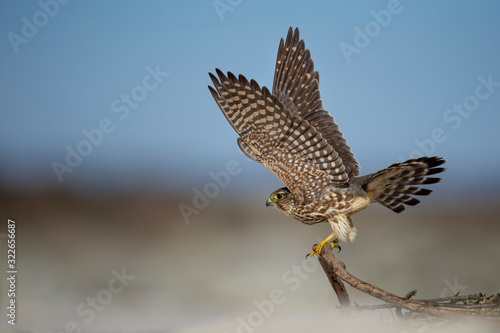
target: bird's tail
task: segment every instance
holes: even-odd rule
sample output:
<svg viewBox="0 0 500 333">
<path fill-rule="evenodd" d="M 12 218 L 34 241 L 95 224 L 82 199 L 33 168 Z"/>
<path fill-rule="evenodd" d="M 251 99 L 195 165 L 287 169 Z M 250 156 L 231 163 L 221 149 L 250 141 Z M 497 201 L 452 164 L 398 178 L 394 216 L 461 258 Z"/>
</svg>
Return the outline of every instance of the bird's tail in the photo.
<svg viewBox="0 0 500 333">
<path fill-rule="evenodd" d="M 376 201 L 397 213 L 404 211 L 406 207 L 402 204 L 413 206 L 419 204 L 419 200 L 410 195 L 429 195 L 433 191 L 411 185 L 433 184 L 441 181 L 441 178 L 426 177 L 426 176 L 437 174 L 447 170 L 444 168 L 437 168 L 446 162 L 443 158 L 435 156 L 431 157 L 426 156 L 415 159 L 411 159 L 401 163 L 396 163 L 374 174 L 363 186 L 364 189 L 372 201 Z"/>
</svg>

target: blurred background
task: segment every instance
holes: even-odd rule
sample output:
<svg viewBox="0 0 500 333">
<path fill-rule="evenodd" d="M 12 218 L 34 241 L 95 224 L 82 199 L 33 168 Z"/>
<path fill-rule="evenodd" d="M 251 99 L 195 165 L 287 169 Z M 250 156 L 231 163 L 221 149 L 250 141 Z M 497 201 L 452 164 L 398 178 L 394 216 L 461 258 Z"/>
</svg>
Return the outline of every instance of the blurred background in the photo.
<svg viewBox="0 0 500 333">
<path fill-rule="evenodd" d="M 8 325 L 2 309 L 1 332 L 299 332 L 366 324 L 401 332 L 390 311 L 356 314 L 350 319 L 339 318 L 336 298 L 316 259 L 302 260 L 313 244 L 330 234 L 329 225 L 305 226 L 263 205 L 269 194 L 283 185 L 269 170 L 245 157 L 238 149 L 235 134 L 210 95 L 208 72 L 219 68 L 254 80 L 271 88 L 277 49 L 290 27 L 298 27 L 321 75 L 320 87 L 325 108 L 332 113 L 366 174 L 418 155 L 437 155 L 447 157 L 445 181 L 432 187 L 435 193 L 400 216 L 380 206 L 371 207 L 353 217 L 359 234 L 354 244 L 344 244 L 339 258 L 360 278 L 399 295 L 418 288 L 417 297 L 437 297 L 480 292 L 491 294 L 500 291 L 499 237 L 500 99 L 500 19 L 500 4 L 495 1 L 406 1 L 258 1 L 224 0 L 188 2 L 176 1 L 120 1 L 94 2 L 45 0 L 0 2 L 0 71 L 0 138 L 0 211 L 4 225 L 0 230 L 0 246 L 6 258 L 7 219 L 17 221 L 17 326 Z M 372 304 L 376 301 L 351 290 L 351 297 L 360 304 Z M 1 309 L 7 307 L 7 280 L 1 279 Z"/>
</svg>

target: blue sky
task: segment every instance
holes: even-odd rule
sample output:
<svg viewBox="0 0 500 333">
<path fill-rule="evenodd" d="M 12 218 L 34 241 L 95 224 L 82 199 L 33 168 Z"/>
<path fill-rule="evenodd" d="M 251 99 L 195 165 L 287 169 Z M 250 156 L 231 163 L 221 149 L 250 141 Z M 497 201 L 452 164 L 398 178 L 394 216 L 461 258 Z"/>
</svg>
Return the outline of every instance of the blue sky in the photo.
<svg viewBox="0 0 500 333">
<path fill-rule="evenodd" d="M 122 1 L 42 1 L 3 1 L 0 5 L 0 55 L 1 155 L 0 183 L 10 189 L 67 187 L 76 189 L 153 187 L 165 190 L 190 188 L 207 182 L 211 171 L 223 170 L 228 162 L 235 159 L 243 169 L 236 182 L 259 188 L 273 189 L 281 183 L 262 166 L 246 161 L 236 146 L 236 134 L 226 121 L 208 91 L 208 72 L 218 68 L 255 79 L 262 85 L 271 86 L 278 44 L 290 26 L 299 27 L 321 76 L 320 87 L 325 108 L 334 115 L 366 174 L 418 153 L 446 156 L 448 188 L 458 179 L 466 186 L 499 184 L 500 150 L 500 61 L 500 3 L 496 1 L 334 1 Z M 78 147 L 88 155 L 58 177 L 53 168 L 54 161 L 67 166 L 67 146 L 76 151 Z M 86 147 L 84 130 L 93 133 L 102 125 L 108 132 L 94 137 L 96 143 Z"/>
</svg>

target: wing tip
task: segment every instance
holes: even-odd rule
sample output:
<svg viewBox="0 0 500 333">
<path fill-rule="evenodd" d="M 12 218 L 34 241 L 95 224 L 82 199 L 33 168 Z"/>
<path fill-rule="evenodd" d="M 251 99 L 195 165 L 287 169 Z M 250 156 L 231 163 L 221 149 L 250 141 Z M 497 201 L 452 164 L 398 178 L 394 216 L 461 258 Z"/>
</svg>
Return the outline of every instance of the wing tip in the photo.
<svg viewBox="0 0 500 333">
<path fill-rule="evenodd" d="M 214 98 L 214 99 L 218 100 L 220 97 L 220 96 L 217 90 L 212 87 L 213 86 L 207 85 L 209 89 L 210 92 Z"/>
</svg>

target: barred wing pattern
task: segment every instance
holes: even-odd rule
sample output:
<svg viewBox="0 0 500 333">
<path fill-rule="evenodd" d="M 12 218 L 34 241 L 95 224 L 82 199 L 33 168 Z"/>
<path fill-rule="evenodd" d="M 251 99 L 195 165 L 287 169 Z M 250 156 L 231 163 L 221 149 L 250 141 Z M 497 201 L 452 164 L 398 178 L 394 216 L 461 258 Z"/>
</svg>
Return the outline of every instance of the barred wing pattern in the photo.
<svg viewBox="0 0 500 333">
<path fill-rule="evenodd" d="M 227 76 L 217 69 L 218 78 L 210 73 L 215 89 L 209 86 L 212 95 L 228 121 L 240 136 L 238 143 L 245 154 L 268 168 L 288 187 L 298 201 L 311 202 L 318 196 L 324 186 L 331 184 L 336 185 L 342 185 L 349 179 L 339 154 L 335 150 L 309 122 L 292 113 L 265 87 L 261 88 L 254 80 L 248 81 L 242 74 L 238 78 L 229 71 Z"/>
<path fill-rule="evenodd" d="M 290 26 L 286 40 L 286 44 L 281 38 L 278 52 L 273 87 L 273 93 L 285 106 L 292 114 L 300 117 L 306 120 L 315 127 L 332 147 L 339 154 L 349 178 L 353 178 L 359 174 L 360 168 L 358 163 L 338 126 L 329 112 L 323 109 L 323 104 L 320 96 L 319 85 L 319 73 L 314 70 L 314 64 L 308 49 L 305 49 L 305 42 L 299 38 L 299 31 L 297 27 L 294 33 Z"/>
<path fill-rule="evenodd" d="M 432 157 L 425 156 L 420 158 L 411 159 L 401 163 L 396 163 L 380 171 L 373 175 L 371 182 L 366 185 L 366 189 L 370 192 L 373 188 L 376 195 L 378 195 L 375 200 L 381 204 L 397 213 L 402 213 L 405 209 L 404 205 L 415 206 L 421 202 L 410 195 L 416 195 L 425 196 L 431 194 L 433 190 L 417 187 L 421 185 L 439 183 L 442 179 L 428 176 L 440 173 L 447 169 L 438 167 L 445 163 L 444 159 L 436 156 Z"/>
</svg>

